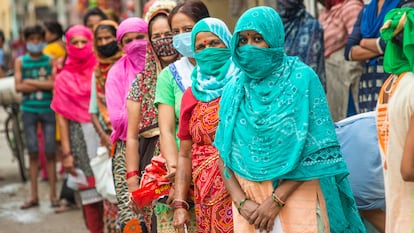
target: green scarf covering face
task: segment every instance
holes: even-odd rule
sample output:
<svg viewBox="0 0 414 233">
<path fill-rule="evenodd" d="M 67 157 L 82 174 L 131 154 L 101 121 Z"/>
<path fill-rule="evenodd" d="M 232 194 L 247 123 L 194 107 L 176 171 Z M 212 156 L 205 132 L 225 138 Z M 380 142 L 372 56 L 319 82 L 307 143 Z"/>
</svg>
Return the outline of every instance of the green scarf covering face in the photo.
<svg viewBox="0 0 414 233">
<path fill-rule="evenodd" d="M 278 68 L 282 65 L 285 54 L 283 48 L 260 48 L 255 46 L 249 45 L 246 45 L 239 47 L 235 50 L 234 61 L 246 74 L 249 78 L 256 79 L 262 79 L 271 76 L 272 74 L 276 74 Z"/>
<path fill-rule="evenodd" d="M 384 57 L 384 69 L 387 73 L 400 74 L 409 71 L 414 72 L 414 9 L 410 8 L 397 8 L 399 9 L 394 9 L 387 13 L 384 20 L 384 25 L 381 30 L 381 36 L 387 43 L 385 52 Z M 393 41 L 393 39 L 398 33 L 402 33 L 402 44 L 398 44 Z"/>
<path fill-rule="evenodd" d="M 193 71 L 191 76 L 192 80 L 192 90 L 193 94 L 198 101 L 208 102 L 221 96 L 224 87 L 227 83 L 238 71 L 231 60 L 231 51 L 230 49 L 231 35 L 227 27 L 223 21 L 215 18 L 205 18 L 196 23 L 192 31 L 192 43 L 191 47 L 195 55 L 194 57 L 197 63 L 197 64 Z M 216 35 L 226 46 L 226 48 L 206 48 L 197 53 L 195 50 L 195 43 L 197 34 L 201 32 L 210 32 Z"/>
<path fill-rule="evenodd" d="M 246 179 L 259 182 L 271 180 L 276 185 L 279 180 L 308 180 L 319 179 L 328 208 L 329 219 L 332 232 L 365 232 L 353 199 L 349 184 L 346 178 L 348 171 L 340 150 L 331 118 L 323 88 L 315 72 L 297 58 L 284 55 L 282 51 L 284 38 L 283 27 L 280 17 L 271 7 L 256 7 L 248 10 L 240 18 L 236 25 L 232 41 L 233 59 L 242 71 L 226 85 L 220 102 L 219 123 L 214 144 L 219 151 L 225 166 L 225 171 L 231 170 L 238 175 Z M 239 47 L 238 33 L 248 30 L 253 30 L 261 34 L 270 48 L 261 48 L 263 54 L 269 54 L 272 58 L 277 60 L 261 73 L 259 69 L 253 71 L 255 75 L 247 74 L 253 68 L 244 60 L 254 56 L 258 50 L 251 47 L 244 49 L 246 45 Z"/>
</svg>

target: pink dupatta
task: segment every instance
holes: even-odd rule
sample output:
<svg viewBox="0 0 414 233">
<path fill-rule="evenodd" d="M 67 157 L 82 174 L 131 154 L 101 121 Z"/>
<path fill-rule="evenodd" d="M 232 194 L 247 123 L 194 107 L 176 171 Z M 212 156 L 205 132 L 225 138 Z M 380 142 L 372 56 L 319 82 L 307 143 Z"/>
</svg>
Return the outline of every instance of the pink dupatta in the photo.
<svg viewBox="0 0 414 233">
<path fill-rule="evenodd" d="M 108 73 L 107 80 L 105 86 L 105 94 L 109 116 L 113 130 L 111 137 L 112 143 L 119 139 L 124 141 L 126 140 L 127 124 L 127 119 L 126 100 L 132 83 L 136 77 L 136 75 L 144 70 L 147 40 L 133 40 L 133 41 L 124 46 L 125 55 L 116 62 L 111 68 Z M 117 30 L 117 40 L 121 41 L 123 36 L 127 33 L 131 32 L 148 33 L 148 24 L 142 19 L 134 17 L 125 20 L 120 24 Z"/>
<path fill-rule="evenodd" d="M 91 122 L 91 118 L 89 112 L 89 105 L 91 89 L 91 77 L 97 63 L 93 50 L 93 36 L 91 31 L 87 27 L 80 25 L 75 25 L 66 32 L 67 44 L 67 59 L 61 72 L 57 76 L 55 82 L 55 91 L 51 106 L 52 109 L 57 113 L 70 120 L 82 123 Z M 78 48 L 69 43 L 74 36 L 84 36 L 88 41 L 83 48 Z"/>
</svg>

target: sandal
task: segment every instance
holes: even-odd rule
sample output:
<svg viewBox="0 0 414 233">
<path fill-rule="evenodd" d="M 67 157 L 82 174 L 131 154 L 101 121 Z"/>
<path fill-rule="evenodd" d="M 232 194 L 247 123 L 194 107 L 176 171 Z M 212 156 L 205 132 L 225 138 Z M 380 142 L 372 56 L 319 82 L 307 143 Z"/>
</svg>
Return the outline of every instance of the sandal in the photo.
<svg viewBox="0 0 414 233">
<path fill-rule="evenodd" d="M 54 212 L 57 214 L 59 213 L 63 213 L 68 211 L 77 209 L 76 205 L 68 204 L 60 204 L 59 207 L 55 208 Z"/>
<path fill-rule="evenodd" d="M 28 209 L 34 207 L 38 207 L 39 205 L 39 204 L 38 200 L 36 200 L 30 199 L 32 200 L 28 200 L 23 203 L 24 204 L 20 206 L 20 209 Z"/>
<path fill-rule="evenodd" d="M 61 205 L 59 201 L 60 200 L 55 199 L 52 199 L 51 202 L 51 207 L 54 208 L 60 207 Z"/>
</svg>

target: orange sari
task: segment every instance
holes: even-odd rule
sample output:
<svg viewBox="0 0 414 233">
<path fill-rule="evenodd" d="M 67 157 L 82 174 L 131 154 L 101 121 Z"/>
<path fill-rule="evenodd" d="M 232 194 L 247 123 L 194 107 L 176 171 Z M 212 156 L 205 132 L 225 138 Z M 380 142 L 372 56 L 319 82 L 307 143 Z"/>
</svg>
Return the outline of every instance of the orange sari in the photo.
<svg viewBox="0 0 414 233">
<path fill-rule="evenodd" d="M 218 162 L 219 154 L 216 148 L 211 144 L 213 143 L 218 122 L 219 98 L 208 102 L 198 102 L 195 107 L 190 122 L 190 132 L 193 140 L 192 157 L 192 178 L 193 176 L 197 228 L 199 233 L 204 232 L 208 233 L 221 232 L 219 233 L 233 232 L 232 200 L 224 185 L 219 169 Z"/>
</svg>

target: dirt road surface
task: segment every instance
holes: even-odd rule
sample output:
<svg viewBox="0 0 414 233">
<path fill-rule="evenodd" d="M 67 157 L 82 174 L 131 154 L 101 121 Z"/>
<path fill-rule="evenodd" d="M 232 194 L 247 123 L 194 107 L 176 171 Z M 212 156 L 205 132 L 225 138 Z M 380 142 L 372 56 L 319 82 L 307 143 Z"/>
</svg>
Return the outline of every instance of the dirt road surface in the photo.
<svg viewBox="0 0 414 233">
<path fill-rule="evenodd" d="M 18 171 L 17 161 L 13 159 L 12 153 L 7 144 L 4 132 L 4 122 L 7 116 L 4 110 L 0 105 L 0 233 L 89 233 L 85 226 L 81 210 L 79 209 L 59 214 L 55 214 L 50 204 L 48 183 L 39 179 L 39 190 L 40 206 L 26 210 L 20 210 L 21 205 L 25 199 L 29 198 L 30 182 L 22 183 Z M 57 187 L 59 194 L 62 181 L 60 176 Z"/>
</svg>

